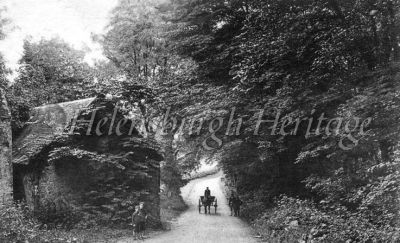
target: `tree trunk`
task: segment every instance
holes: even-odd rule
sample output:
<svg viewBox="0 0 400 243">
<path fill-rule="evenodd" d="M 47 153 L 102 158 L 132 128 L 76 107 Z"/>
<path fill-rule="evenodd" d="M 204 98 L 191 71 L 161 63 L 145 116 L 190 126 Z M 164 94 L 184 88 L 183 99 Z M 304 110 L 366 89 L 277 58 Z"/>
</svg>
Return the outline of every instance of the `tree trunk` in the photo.
<svg viewBox="0 0 400 243">
<path fill-rule="evenodd" d="M 0 205 L 8 204 L 12 202 L 12 169 L 11 152 L 12 146 L 11 121 L 11 117 L 9 109 L 6 100 L 4 91 L 0 89 Z"/>
</svg>

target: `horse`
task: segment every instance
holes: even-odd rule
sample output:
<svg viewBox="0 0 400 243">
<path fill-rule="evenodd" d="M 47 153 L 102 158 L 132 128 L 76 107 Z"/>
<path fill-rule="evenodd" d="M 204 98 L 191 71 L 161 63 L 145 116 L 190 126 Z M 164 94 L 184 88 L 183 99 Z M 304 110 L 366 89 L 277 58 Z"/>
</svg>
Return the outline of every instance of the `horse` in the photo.
<svg viewBox="0 0 400 243">
<path fill-rule="evenodd" d="M 204 211 L 206 215 L 207 213 L 207 211 L 210 215 L 211 211 L 210 213 L 210 208 L 212 205 L 215 199 L 215 197 L 214 196 L 204 197 L 202 195 L 201 200 L 202 204 L 204 207 Z M 207 210 L 208 207 L 208 211 Z M 200 210 L 199 211 L 200 213 Z"/>
</svg>

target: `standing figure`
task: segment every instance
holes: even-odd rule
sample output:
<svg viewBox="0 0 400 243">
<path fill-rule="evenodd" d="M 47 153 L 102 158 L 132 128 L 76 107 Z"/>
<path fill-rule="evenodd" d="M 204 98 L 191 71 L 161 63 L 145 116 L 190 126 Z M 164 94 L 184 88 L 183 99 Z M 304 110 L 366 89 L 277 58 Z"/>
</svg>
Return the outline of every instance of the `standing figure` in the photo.
<svg viewBox="0 0 400 243">
<path fill-rule="evenodd" d="M 232 205 L 234 212 L 234 216 L 240 216 L 240 207 L 242 204 L 242 202 L 238 196 L 236 196 L 233 201 Z"/>
<path fill-rule="evenodd" d="M 139 206 L 137 206 L 135 207 L 135 211 L 132 216 L 132 221 L 134 225 L 134 233 L 135 237 L 137 234 L 138 239 L 143 239 L 144 237 L 144 233 L 146 225 L 146 221 L 148 216 L 147 213 L 144 208 L 144 202 L 140 202 Z"/>
<path fill-rule="evenodd" d="M 228 202 L 228 204 L 230 208 L 231 216 L 233 215 L 233 203 L 235 199 L 234 193 L 232 192 Z"/>
<path fill-rule="evenodd" d="M 139 214 L 139 206 L 135 206 L 135 210 L 133 214 L 132 215 L 133 234 L 134 238 L 136 239 L 138 239 L 136 238 L 140 236 L 140 227 L 139 223 L 140 219 L 138 218 L 141 217 L 137 214 Z"/>
</svg>

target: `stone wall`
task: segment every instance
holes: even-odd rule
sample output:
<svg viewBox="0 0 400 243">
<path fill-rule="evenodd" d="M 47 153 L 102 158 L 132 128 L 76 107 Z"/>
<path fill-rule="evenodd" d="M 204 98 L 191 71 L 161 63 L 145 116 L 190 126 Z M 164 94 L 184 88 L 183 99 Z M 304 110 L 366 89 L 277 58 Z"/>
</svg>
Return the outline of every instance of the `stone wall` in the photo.
<svg viewBox="0 0 400 243">
<path fill-rule="evenodd" d="M 87 163 L 83 161 L 66 160 L 64 161 L 60 161 L 45 168 L 40 179 L 38 186 L 38 196 L 40 199 L 42 204 L 45 203 L 52 202 L 56 209 L 57 210 L 64 210 L 72 205 L 77 206 L 80 204 L 84 204 L 86 202 L 81 201 L 81 197 L 85 192 L 91 181 L 90 174 L 89 176 Z"/>
<path fill-rule="evenodd" d="M 9 111 L 4 92 L 0 88 L 0 204 L 8 203 L 12 203 L 12 175 L 11 152 L 12 143 L 11 126 L 10 122 L 11 120 L 10 111 Z"/>
<path fill-rule="evenodd" d="M 26 126 L 20 137 L 16 139 L 14 155 L 14 195 L 17 200 L 26 200 L 29 207 L 40 215 L 52 214 L 61 211 L 66 212 L 71 211 L 102 224 L 128 225 L 135 206 L 142 201 L 154 220 L 159 222 L 160 212 L 160 200 L 159 196 L 160 180 L 160 171 L 159 162 L 163 159 L 157 142 L 140 136 L 136 133 L 126 135 L 131 128 L 131 124 L 127 123 L 122 130 L 126 131 L 125 136 L 118 136 L 114 134 L 101 136 L 86 136 L 86 127 L 74 130 L 80 132 L 66 138 L 61 145 L 57 143 L 50 143 L 55 140 L 53 133 L 58 133 L 53 128 L 58 124 L 68 123 L 68 119 L 64 119 L 53 126 L 37 123 Z M 83 100 L 67 103 L 35 108 L 39 118 L 41 115 L 51 117 L 53 113 L 57 113 L 60 107 L 67 113 L 73 113 L 72 104 L 82 104 Z M 96 128 L 98 120 L 103 117 L 112 117 L 114 110 L 114 105 L 110 102 L 96 104 L 94 100 L 88 103 L 83 107 L 102 107 L 96 114 L 96 119 L 92 127 Z M 62 152 L 49 162 L 48 157 L 58 146 L 74 148 L 66 153 Z M 78 120 L 89 120 L 92 115 L 84 113 Z M 105 126 L 103 131 L 109 131 L 109 127 Z M 120 114 L 117 120 L 124 117 Z M 65 109 L 68 105 L 69 109 Z"/>
<path fill-rule="evenodd" d="M 160 167 L 159 163 L 154 163 L 158 165 L 157 166 L 151 167 L 149 172 L 151 173 L 153 177 L 146 180 L 146 184 L 149 189 L 149 194 L 147 197 L 143 198 L 143 201 L 147 202 L 146 208 L 154 219 L 157 221 L 161 220 L 160 219 L 160 181 Z"/>
<path fill-rule="evenodd" d="M 47 166 L 39 173 L 31 169 L 27 169 L 21 173 L 23 182 L 25 198 L 28 207 L 33 211 L 40 209 L 49 210 L 57 212 L 67 211 L 71 209 L 86 211 L 84 205 L 89 206 L 91 212 L 93 207 L 98 207 L 99 213 L 101 210 L 102 201 L 98 201 L 98 205 L 87 198 L 87 194 L 91 191 L 98 180 L 93 170 L 92 162 L 81 160 L 65 160 L 55 161 L 55 162 Z M 141 201 L 145 202 L 145 208 L 151 216 L 151 226 L 157 227 L 160 219 L 160 199 L 159 195 L 160 181 L 160 169 L 156 162 L 147 170 L 153 177 L 138 179 L 141 182 L 133 187 L 140 186 L 143 190 L 143 186 L 149 192 L 142 195 L 134 201 L 137 205 Z M 115 195 L 115 200 L 126 200 L 130 201 L 129 195 Z M 129 210 L 127 220 L 133 212 L 133 208 L 122 206 L 118 209 L 122 211 Z M 139 192 L 132 188 L 131 194 L 135 194 Z M 127 186 L 122 180 L 120 186 Z M 131 162 L 135 165 L 135 160 Z M 107 194 L 107 191 L 102 192 Z"/>
<path fill-rule="evenodd" d="M 87 163 L 83 161 L 71 161 L 65 160 L 45 167 L 43 170 L 39 172 L 27 169 L 25 173 L 22 173 L 22 177 L 24 188 L 25 199 L 28 207 L 32 210 L 38 209 L 40 205 L 46 207 L 50 206 L 57 211 L 62 211 L 68 209 L 73 205 L 77 207 L 79 203 L 83 204 L 85 202 L 81 202 L 81 196 L 86 192 L 86 188 L 90 182 L 90 178 L 87 169 Z"/>
</svg>

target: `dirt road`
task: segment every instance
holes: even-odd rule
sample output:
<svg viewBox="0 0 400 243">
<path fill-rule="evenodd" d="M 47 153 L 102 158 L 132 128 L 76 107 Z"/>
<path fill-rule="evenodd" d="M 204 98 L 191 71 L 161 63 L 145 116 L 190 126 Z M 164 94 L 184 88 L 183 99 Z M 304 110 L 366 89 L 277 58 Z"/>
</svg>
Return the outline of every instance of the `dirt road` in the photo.
<svg viewBox="0 0 400 243">
<path fill-rule="evenodd" d="M 198 179 L 192 181 L 182 189 L 182 195 L 185 201 L 188 205 L 189 209 L 181 215 L 173 225 L 171 231 L 157 235 L 146 240 L 143 242 L 166 243 L 184 243 L 195 242 L 204 243 L 209 242 L 226 243 L 240 243 L 238 242 L 248 243 L 257 242 L 252 236 L 249 227 L 243 221 L 238 218 L 230 216 L 230 211 L 227 205 L 227 201 L 223 193 L 221 182 L 222 173 Z M 205 215 L 203 209 L 200 215 L 197 208 L 199 196 L 204 194 L 204 191 L 207 186 L 210 188 L 212 195 L 217 197 L 218 203 L 217 214 L 214 214 L 214 208 L 211 215 Z"/>
</svg>

